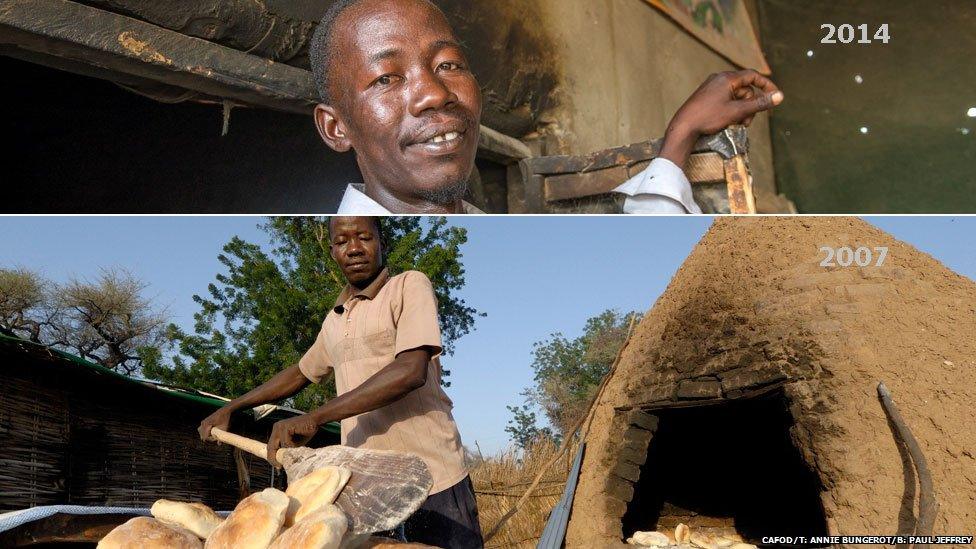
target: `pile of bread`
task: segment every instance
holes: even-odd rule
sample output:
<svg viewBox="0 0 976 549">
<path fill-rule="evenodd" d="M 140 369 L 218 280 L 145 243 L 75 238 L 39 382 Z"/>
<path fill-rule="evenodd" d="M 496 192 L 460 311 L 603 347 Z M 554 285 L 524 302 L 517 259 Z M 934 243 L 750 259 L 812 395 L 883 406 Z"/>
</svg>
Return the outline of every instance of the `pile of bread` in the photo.
<svg viewBox="0 0 976 549">
<path fill-rule="evenodd" d="M 709 549 L 756 549 L 756 546 L 744 542 L 741 536 L 735 533 L 716 533 L 694 532 L 685 524 L 678 524 L 674 530 L 673 534 L 656 531 L 650 532 L 636 532 L 626 540 L 628 544 L 640 547 L 666 548 L 671 547 Z"/>
<path fill-rule="evenodd" d="M 134 518 L 112 530 L 98 544 L 98 549 L 330 549 L 361 547 L 377 548 L 387 545 L 365 536 L 347 535 L 348 518 L 335 504 L 335 500 L 350 478 L 349 468 L 329 466 L 315 471 L 289 485 L 285 492 L 270 487 L 243 499 L 225 520 L 204 504 L 157 500 L 151 508 L 152 517 Z"/>
</svg>

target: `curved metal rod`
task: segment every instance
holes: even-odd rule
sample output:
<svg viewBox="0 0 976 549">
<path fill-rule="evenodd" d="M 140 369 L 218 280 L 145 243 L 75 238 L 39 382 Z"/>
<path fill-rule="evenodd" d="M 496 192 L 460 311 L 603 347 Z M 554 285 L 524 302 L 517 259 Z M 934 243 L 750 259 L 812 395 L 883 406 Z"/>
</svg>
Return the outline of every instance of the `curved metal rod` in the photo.
<svg viewBox="0 0 976 549">
<path fill-rule="evenodd" d="M 921 447 L 895 405 L 890 392 L 883 382 L 879 382 L 877 390 L 883 406 L 897 429 L 897 434 L 907 448 L 912 459 L 919 481 L 919 512 L 914 532 L 916 536 L 931 536 L 934 528 L 934 524 L 938 511 L 939 505 L 935 498 L 934 486 L 931 473 Z M 928 548 L 928 544 L 914 544 L 915 548 L 923 549 Z"/>
</svg>

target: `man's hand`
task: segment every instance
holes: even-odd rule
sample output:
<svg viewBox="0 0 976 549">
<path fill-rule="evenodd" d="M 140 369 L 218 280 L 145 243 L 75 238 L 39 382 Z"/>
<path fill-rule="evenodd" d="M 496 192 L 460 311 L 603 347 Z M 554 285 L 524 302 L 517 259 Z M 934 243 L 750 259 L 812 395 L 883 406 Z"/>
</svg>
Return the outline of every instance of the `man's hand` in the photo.
<svg viewBox="0 0 976 549">
<path fill-rule="evenodd" d="M 661 155 L 683 169 L 697 141 L 701 136 L 714 134 L 734 124 L 750 125 L 757 113 L 769 110 L 783 102 L 785 96 L 772 81 L 752 69 L 735 72 L 725 72 L 711 75 L 692 95 L 675 115 L 668 128 Z"/>
<path fill-rule="evenodd" d="M 288 419 L 279 421 L 274 424 L 267 447 L 268 451 L 267 458 L 270 463 L 279 469 L 282 465 L 276 460 L 276 455 L 279 448 L 287 448 L 303 446 L 318 432 L 319 423 L 307 413 Z"/>
<path fill-rule="evenodd" d="M 211 431 L 214 427 L 225 431 L 229 431 L 229 425 L 232 413 L 232 410 L 225 406 L 219 409 L 201 422 L 198 428 L 199 435 L 203 441 L 210 441 L 215 440 L 211 435 Z"/>
</svg>

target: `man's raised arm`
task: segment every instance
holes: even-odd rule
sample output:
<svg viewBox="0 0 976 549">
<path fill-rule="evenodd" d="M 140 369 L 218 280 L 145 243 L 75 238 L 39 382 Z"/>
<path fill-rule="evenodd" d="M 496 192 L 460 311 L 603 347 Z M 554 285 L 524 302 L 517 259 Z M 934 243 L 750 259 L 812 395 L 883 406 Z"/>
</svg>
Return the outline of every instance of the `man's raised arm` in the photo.
<svg viewBox="0 0 976 549">
<path fill-rule="evenodd" d="M 750 125 L 756 114 L 770 109 L 782 103 L 784 96 L 772 81 L 753 70 L 714 74 L 706 80 L 677 112 L 668 127 L 660 155 L 642 172 L 614 190 L 626 195 L 623 212 L 630 214 L 701 214 L 701 210 L 694 200 L 691 185 L 683 171 L 698 139 L 703 136 L 714 134 L 733 124 Z"/>
<path fill-rule="evenodd" d="M 317 409 L 305 414 L 277 422 L 274 426 L 268 444 L 268 460 L 275 465 L 279 465 L 275 458 L 277 451 L 280 447 L 295 447 L 304 445 L 317 432 L 320 425 L 341 420 L 378 409 L 397 401 L 426 384 L 427 380 L 428 363 L 431 359 L 432 353 L 428 347 L 400 352 L 393 361 L 356 388 L 333 399 Z"/>
<path fill-rule="evenodd" d="M 785 96 L 772 81 L 754 70 L 713 74 L 698 88 L 674 116 L 667 130 L 660 157 L 670 161 L 684 170 L 696 142 L 702 136 L 716 133 L 733 124 L 750 125 L 757 113 L 768 111 L 783 102 Z"/>
<path fill-rule="evenodd" d="M 198 429 L 202 440 L 212 440 L 211 429 L 215 427 L 227 431 L 229 426 L 231 415 L 237 411 L 250 408 L 264 404 L 275 403 L 295 395 L 310 383 L 308 379 L 300 370 L 298 365 L 293 365 L 274 376 L 263 384 L 243 395 L 231 401 L 202 421 Z"/>
</svg>

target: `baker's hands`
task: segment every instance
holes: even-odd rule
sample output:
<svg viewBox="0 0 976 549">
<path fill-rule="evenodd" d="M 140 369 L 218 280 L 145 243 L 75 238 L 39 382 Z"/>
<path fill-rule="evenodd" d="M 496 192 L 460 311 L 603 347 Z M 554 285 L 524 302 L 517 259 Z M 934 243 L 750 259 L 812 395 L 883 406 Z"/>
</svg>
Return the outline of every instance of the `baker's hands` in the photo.
<svg viewBox="0 0 976 549">
<path fill-rule="evenodd" d="M 202 441 L 211 441 L 215 440 L 210 433 L 213 428 L 218 428 L 225 431 L 229 431 L 229 424 L 233 411 L 226 407 L 222 407 L 202 421 L 197 429 Z"/>
<path fill-rule="evenodd" d="M 683 169 L 697 141 L 702 136 L 714 134 L 734 124 L 750 125 L 757 113 L 769 110 L 783 102 L 785 96 L 772 81 L 752 69 L 733 72 L 724 72 L 711 75 L 691 96 L 676 114 L 669 125 L 661 155 Z"/>
<path fill-rule="evenodd" d="M 274 466 L 280 468 L 281 464 L 276 460 L 276 455 L 279 448 L 287 448 L 303 446 L 318 432 L 319 423 L 307 413 L 299 416 L 276 422 L 273 427 L 267 447 L 267 459 Z"/>
</svg>

